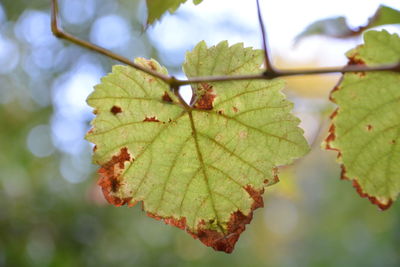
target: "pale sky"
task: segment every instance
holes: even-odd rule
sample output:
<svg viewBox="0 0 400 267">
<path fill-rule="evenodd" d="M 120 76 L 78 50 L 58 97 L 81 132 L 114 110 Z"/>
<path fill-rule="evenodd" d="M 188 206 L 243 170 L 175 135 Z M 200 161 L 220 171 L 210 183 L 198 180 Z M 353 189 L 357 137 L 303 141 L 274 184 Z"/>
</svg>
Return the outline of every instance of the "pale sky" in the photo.
<svg viewBox="0 0 400 267">
<path fill-rule="evenodd" d="M 338 16 L 345 16 L 352 27 L 365 25 L 369 17 L 373 15 L 380 4 L 384 4 L 400 10 L 400 1 L 396 0 L 379 1 L 375 0 L 337 0 L 333 1 L 305 0 L 298 1 L 286 0 L 273 1 L 269 0 L 261 0 L 262 11 L 269 38 L 269 42 L 273 53 L 284 54 L 289 57 L 304 59 L 310 59 L 329 50 L 323 65 L 336 65 L 345 63 L 344 52 L 362 41 L 355 39 L 345 42 L 315 38 L 311 40 L 305 40 L 294 50 L 293 45 L 293 39 L 298 34 L 308 25 L 316 20 Z M 261 47 L 261 37 L 258 24 L 255 1 L 233 0 L 205 0 L 195 7 L 190 0 L 180 8 L 175 15 L 166 15 L 161 21 L 149 29 L 150 36 L 156 46 L 171 52 L 170 57 L 166 56 L 166 61 L 183 61 L 184 51 L 190 49 L 199 41 L 204 40 L 210 45 L 214 45 L 223 40 L 228 40 L 231 44 L 243 41 L 246 46 Z M 393 32 L 400 32 L 399 27 L 384 27 Z"/>
</svg>

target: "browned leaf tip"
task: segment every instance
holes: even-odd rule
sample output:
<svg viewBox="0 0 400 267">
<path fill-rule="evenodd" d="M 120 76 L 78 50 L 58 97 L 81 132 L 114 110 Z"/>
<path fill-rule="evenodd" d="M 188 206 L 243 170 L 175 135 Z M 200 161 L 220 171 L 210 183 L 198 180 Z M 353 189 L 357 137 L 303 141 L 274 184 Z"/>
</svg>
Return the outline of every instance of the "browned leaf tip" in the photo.
<svg viewBox="0 0 400 267">
<path fill-rule="evenodd" d="M 132 160 L 127 148 L 125 147 L 121 149 L 119 154 L 112 157 L 111 160 L 102 165 L 98 172 L 100 176 L 98 183 L 101 187 L 104 195 L 107 201 L 111 204 L 117 206 L 121 206 L 125 204 L 129 204 L 132 198 L 124 198 L 122 199 L 112 194 L 117 191 L 121 184 L 121 180 L 120 176 L 125 166 L 124 163 L 126 161 L 130 161 Z"/>
<path fill-rule="evenodd" d="M 393 202 L 392 199 L 389 199 L 386 203 L 381 201 L 375 197 L 373 196 L 371 196 L 364 192 L 363 191 L 359 183 L 355 180 L 352 181 L 354 187 L 360 196 L 364 198 L 368 198 L 371 203 L 378 206 L 381 210 L 386 210 L 391 206 Z"/>
<path fill-rule="evenodd" d="M 386 210 L 387 209 L 391 206 L 393 202 L 390 198 L 387 202 L 383 202 L 381 201 L 377 198 L 366 193 L 362 190 L 361 186 L 356 179 L 352 179 L 348 177 L 346 173 L 346 169 L 344 165 L 341 165 L 341 179 L 344 180 L 352 181 L 352 184 L 355 189 L 360 196 L 360 197 L 364 198 L 368 198 L 369 201 L 373 204 L 377 206 L 382 210 Z"/>
<path fill-rule="evenodd" d="M 114 115 L 115 115 L 122 112 L 122 111 L 121 107 L 114 105 L 110 110 L 110 112 Z"/>
<path fill-rule="evenodd" d="M 194 105 L 195 108 L 205 110 L 212 110 L 213 108 L 213 103 L 216 96 L 213 91 L 213 86 L 207 83 L 201 83 L 198 88 L 198 91 L 199 97 Z"/>
<path fill-rule="evenodd" d="M 234 247 L 240 235 L 245 229 L 245 225 L 250 223 L 252 219 L 254 210 L 263 206 L 263 202 L 262 195 L 264 190 L 257 191 L 249 185 L 244 188 L 254 200 L 250 212 L 247 216 L 239 211 L 232 213 L 227 228 L 227 233 L 223 234 L 215 230 L 205 229 L 206 225 L 207 225 L 205 221 L 200 221 L 197 227 L 199 230 L 196 232 L 191 231 L 187 228 L 186 219 L 185 217 L 178 219 L 171 217 L 164 218 L 158 215 L 148 212 L 147 215 L 152 218 L 163 221 L 167 224 L 177 227 L 188 232 L 193 238 L 198 239 L 207 246 L 211 247 L 216 250 L 230 253 L 234 250 Z"/>
<path fill-rule="evenodd" d="M 193 237 L 198 239 L 207 246 L 209 246 L 218 251 L 222 251 L 228 253 L 232 253 L 235 245 L 239 238 L 241 233 L 245 230 L 245 226 L 251 222 L 253 215 L 253 211 L 258 208 L 263 207 L 263 201 L 262 196 L 263 190 L 259 191 L 255 190 L 249 185 L 244 188 L 254 200 L 251 210 L 247 216 L 242 213 L 241 211 L 237 211 L 232 214 L 228 223 L 227 232 L 225 235 L 217 231 L 208 229 L 204 229 L 205 222 L 203 221 L 199 223 L 198 228 L 199 229 L 197 233 L 195 233 L 188 231 Z"/>
</svg>

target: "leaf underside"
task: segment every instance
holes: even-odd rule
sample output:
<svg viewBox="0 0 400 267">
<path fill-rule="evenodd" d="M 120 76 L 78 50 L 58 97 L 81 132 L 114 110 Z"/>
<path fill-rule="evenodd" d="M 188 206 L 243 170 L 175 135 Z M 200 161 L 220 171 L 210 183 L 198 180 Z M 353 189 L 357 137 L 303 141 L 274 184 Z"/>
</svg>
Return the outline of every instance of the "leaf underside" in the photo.
<svg viewBox="0 0 400 267">
<path fill-rule="evenodd" d="M 153 24 L 154 22 L 158 20 L 168 11 L 171 13 L 175 12 L 179 7 L 179 6 L 187 1 L 188 0 L 146 0 L 147 8 L 148 12 L 147 21 L 147 25 Z M 193 3 L 197 5 L 198 4 L 202 2 L 202 0 L 193 0 Z"/>
<path fill-rule="evenodd" d="M 361 196 L 367 198 L 382 209 L 387 209 L 397 197 L 400 191 L 400 73 L 386 71 L 388 72 L 362 72 L 345 74 L 341 82 L 331 93 L 331 99 L 339 106 L 332 115 L 332 123 L 329 134 L 325 141 L 324 146 L 329 149 L 338 151 L 338 159 L 342 164 L 342 178 L 354 181 L 353 185 Z M 400 61 L 400 37 L 396 34 L 390 34 L 385 31 L 369 31 L 364 34 L 364 44 L 348 52 L 349 64 L 359 64 L 372 65 L 394 63 Z"/>
<path fill-rule="evenodd" d="M 185 109 L 164 82 L 127 66 L 114 66 L 111 74 L 107 75 L 88 98 L 88 104 L 93 107 L 96 117 L 92 123 L 93 127 L 86 138 L 95 144 L 93 160 L 101 166 L 99 183 L 107 200 L 114 205 L 134 205 L 140 201 L 148 215 L 185 230 L 208 246 L 230 253 L 239 237 L 252 218 L 253 210 L 263 206 L 262 194 L 266 186 L 277 181 L 276 167 L 290 163 L 307 152 L 308 148 L 301 129 L 297 127 L 299 120 L 290 113 L 292 106 L 280 91 L 284 87 L 281 80 L 263 81 L 234 81 L 219 83 L 203 83 L 193 87 L 196 102 L 191 109 Z M 263 58 L 263 51 L 245 48 L 240 44 L 229 47 L 227 42 L 222 42 L 216 46 L 209 48 L 201 41 L 192 52 L 187 52 L 184 70 L 188 77 L 208 75 L 231 75 L 243 73 L 259 73 Z M 166 75 L 166 70 L 153 60 L 137 59 L 137 63 Z"/>
</svg>

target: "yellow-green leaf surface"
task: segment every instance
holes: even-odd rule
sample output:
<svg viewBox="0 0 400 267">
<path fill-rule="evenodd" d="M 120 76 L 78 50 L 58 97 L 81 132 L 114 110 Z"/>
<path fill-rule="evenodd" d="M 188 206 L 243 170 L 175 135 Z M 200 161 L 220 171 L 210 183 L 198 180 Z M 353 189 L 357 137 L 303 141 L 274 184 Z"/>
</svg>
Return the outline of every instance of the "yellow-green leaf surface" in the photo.
<svg viewBox="0 0 400 267">
<path fill-rule="evenodd" d="M 205 244 L 217 250 L 231 252 L 240 234 L 252 217 L 253 210 L 263 205 L 262 194 L 267 185 L 276 182 L 276 167 L 290 163 L 307 152 L 308 148 L 301 129 L 297 127 L 299 120 L 291 114 L 292 104 L 286 100 L 281 91 L 284 85 L 281 80 L 263 81 L 259 80 L 201 84 L 195 87 L 196 101 L 192 108 L 184 108 L 166 84 L 148 75 L 127 66 L 114 66 L 112 73 L 103 78 L 88 99 L 89 105 L 93 107 L 97 115 L 92 123 L 93 127 L 86 138 L 95 144 L 94 161 L 100 165 L 100 184 L 108 201 L 116 205 L 132 205 L 143 200 L 143 208 L 150 216 L 185 230 Z M 216 46 L 209 48 L 201 41 L 192 52 L 187 53 L 183 71 L 190 77 L 202 75 L 230 75 L 244 73 L 259 73 L 263 58 L 262 51 L 244 47 L 240 44 L 229 47 L 227 42 L 222 42 Z M 165 69 L 153 60 L 137 59 L 136 62 L 159 72 L 166 73 Z"/>
<path fill-rule="evenodd" d="M 181 4 L 186 2 L 188 0 L 146 0 L 148 12 L 147 22 L 147 26 L 153 23 L 157 20 L 161 18 L 164 13 L 168 11 L 171 13 L 175 12 L 179 7 Z M 198 4 L 202 2 L 202 0 L 193 0 L 193 3 L 197 5 Z"/>
<path fill-rule="evenodd" d="M 352 180 L 355 187 L 362 197 L 366 197 L 383 209 L 388 208 L 397 197 L 400 191 L 400 72 L 360 72 L 345 74 L 342 81 L 331 94 L 331 98 L 338 105 L 338 109 L 334 112 L 332 125 L 325 144 L 326 148 L 339 151 L 339 160 L 342 164 L 343 177 Z M 400 61 L 400 37 L 396 34 L 390 34 L 385 31 L 369 31 L 364 34 L 364 44 L 348 52 L 347 56 L 352 64 L 362 64 L 371 65 L 395 63 Z"/>
</svg>

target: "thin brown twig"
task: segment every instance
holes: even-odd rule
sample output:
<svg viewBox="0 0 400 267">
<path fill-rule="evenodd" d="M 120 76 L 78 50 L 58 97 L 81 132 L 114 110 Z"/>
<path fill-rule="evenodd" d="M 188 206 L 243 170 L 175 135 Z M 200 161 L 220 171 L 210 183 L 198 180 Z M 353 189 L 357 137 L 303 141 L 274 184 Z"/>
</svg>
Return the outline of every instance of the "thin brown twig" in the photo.
<svg viewBox="0 0 400 267">
<path fill-rule="evenodd" d="M 133 62 L 126 58 L 114 53 L 113 52 L 102 47 L 98 46 L 86 41 L 80 39 L 64 31 L 59 25 L 58 0 L 51 0 L 52 7 L 51 10 L 51 28 L 54 35 L 59 38 L 65 39 L 80 46 L 96 52 L 104 55 L 113 59 L 121 62 L 146 73 L 162 80 L 167 83 L 171 84 L 172 77 L 162 74 L 142 66 Z"/>
<path fill-rule="evenodd" d="M 264 24 L 260 6 L 259 0 L 256 0 L 257 8 L 258 19 L 260 28 L 262 35 L 262 42 L 264 53 L 264 61 L 266 70 L 264 75 L 268 75 L 272 77 L 275 76 L 276 73 L 273 67 L 270 56 L 269 55 L 269 51 L 267 35 Z"/>
<path fill-rule="evenodd" d="M 267 80 L 278 77 L 300 75 L 324 74 L 331 73 L 363 72 L 376 71 L 391 71 L 400 72 L 400 62 L 393 64 L 376 66 L 354 65 L 350 65 L 342 67 L 323 68 L 317 69 L 291 70 L 279 70 L 273 67 L 270 61 L 268 53 L 268 47 L 265 28 L 262 20 L 261 13 L 258 1 L 257 2 L 261 31 L 263 32 L 263 43 L 266 62 L 267 71 L 257 74 L 250 74 L 230 76 L 214 76 L 196 77 L 184 80 L 179 80 L 172 76 L 162 74 L 135 63 L 132 61 L 109 50 L 78 38 L 64 31 L 59 24 L 58 0 L 51 0 L 52 7 L 51 10 L 51 28 L 53 33 L 56 37 L 64 39 L 77 45 L 101 54 L 130 66 L 145 73 L 160 79 L 176 90 L 181 86 L 191 84 L 206 82 L 223 82 L 230 81 L 251 80 L 258 79 Z"/>
<path fill-rule="evenodd" d="M 376 66 L 354 65 L 349 65 L 341 67 L 323 68 L 316 69 L 290 70 L 275 70 L 275 77 L 293 76 L 300 75 L 310 75 L 321 74 L 338 73 L 359 72 L 382 71 L 391 71 L 400 72 L 400 63 L 395 64 L 383 65 Z M 194 83 L 213 82 L 236 81 L 241 80 L 264 79 L 271 79 L 270 77 L 266 76 L 265 73 L 243 75 L 227 76 L 213 76 L 197 77 L 186 80 L 177 80 L 176 82 L 180 85 L 192 84 Z"/>
</svg>

